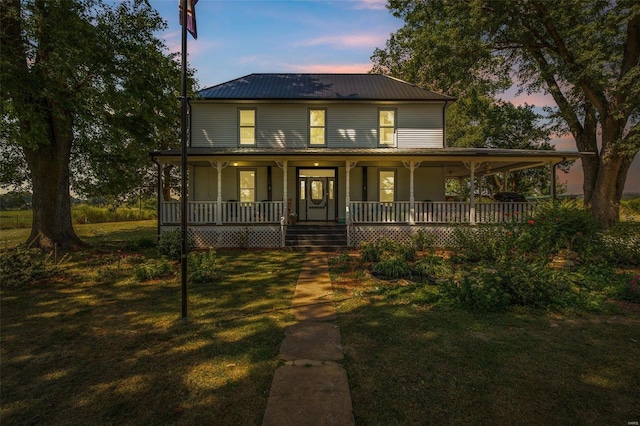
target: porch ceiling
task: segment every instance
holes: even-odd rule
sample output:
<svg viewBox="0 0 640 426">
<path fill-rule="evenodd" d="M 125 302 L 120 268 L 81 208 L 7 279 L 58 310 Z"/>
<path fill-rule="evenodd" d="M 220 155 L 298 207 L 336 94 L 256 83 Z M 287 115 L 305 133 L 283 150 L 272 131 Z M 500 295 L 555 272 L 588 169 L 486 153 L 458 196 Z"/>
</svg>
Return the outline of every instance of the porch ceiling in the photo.
<svg viewBox="0 0 640 426">
<path fill-rule="evenodd" d="M 574 160 L 589 154 L 569 151 L 519 150 L 504 150 L 481 148 L 407 149 L 390 148 L 358 149 L 336 148 L 274 149 L 252 148 L 189 148 L 187 154 L 190 165 L 209 165 L 213 162 L 228 162 L 229 166 L 246 167 L 273 165 L 284 160 L 288 160 L 288 165 L 294 167 L 343 167 L 346 161 L 356 161 L 358 166 L 374 166 L 397 167 L 408 162 L 419 162 L 421 167 L 443 167 L 447 177 L 455 178 L 469 176 L 471 163 L 475 163 L 475 174 L 485 175 L 503 172 L 536 167 Z M 159 163 L 164 164 L 171 163 L 180 164 L 180 149 L 151 152 L 152 158 Z"/>
</svg>

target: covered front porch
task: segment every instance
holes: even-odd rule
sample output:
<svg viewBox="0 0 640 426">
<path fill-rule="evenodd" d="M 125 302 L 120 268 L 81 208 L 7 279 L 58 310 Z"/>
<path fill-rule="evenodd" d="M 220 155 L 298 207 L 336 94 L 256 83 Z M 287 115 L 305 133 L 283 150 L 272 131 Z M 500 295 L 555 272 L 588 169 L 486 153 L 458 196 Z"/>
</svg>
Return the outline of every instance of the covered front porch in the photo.
<svg viewBox="0 0 640 426">
<path fill-rule="evenodd" d="M 251 233 L 271 232 L 275 235 L 269 238 L 270 245 L 284 245 L 285 228 L 299 222 L 321 222 L 342 224 L 349 229 L 393 229 L 428 225 L 483 224 L 522 221 L 534 210 L 535 202 L 498 202 L 477 199 L 482 192 L 477 183 L 482 176 L 498 175 L 505 180 L 511 171 L 535 167 L 546 167 L 552 175 L 550 193 L 554 196 L 555 182 L 555 166 L 563 161 L 577 158 L 579 153 L 560 153 L 553 151 L 533 151 L 470 149 L 404 149 L 357 149 L 327 150 L 205 149 L 191 148 L 188 154 L 189 179 L 188 222 L 193 232 L 207 230 L 221 236 L 227 231 Z M 158 204 L 160 229 L 179 226 L 181 219 L 181 204 L 179 200 L 161 198 Z M 451 200 L 445 193 L 445 183 L 449 178 L 468 183 L 471 195 L 463 200 Z M 159 193 L 163 194 L 162 165 L 180 163 L 180 155 L 173 150 L 152 154 L 158 165 Z M 349 245 L 355 245 L 355 241 L 350 239 Z"/>
</svg>

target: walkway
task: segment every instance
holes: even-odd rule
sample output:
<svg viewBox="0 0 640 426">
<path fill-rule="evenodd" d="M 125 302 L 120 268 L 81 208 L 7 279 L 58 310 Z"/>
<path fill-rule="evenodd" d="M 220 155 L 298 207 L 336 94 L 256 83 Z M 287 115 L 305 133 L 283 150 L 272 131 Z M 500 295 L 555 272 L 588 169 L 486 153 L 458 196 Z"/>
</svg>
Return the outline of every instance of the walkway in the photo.
<svg viewBox="0 0 640 426">
<path fill-rule="evenodd" d="M 280 350 L 280 358 L 285 360 L 285 364 L 276 370 L 271 388 L 263 421 L 263 426 L 295 426 L 355 425 L 346 371 L 339 362 L 343 359 L 340 332 L 335 322 L 337 315 L 331 299 L 331 284 L 329 276 L 327 254 L 322 252 L 308 252 L 296 286 L 292 308 L 298 322 L 285 329 L 285 337 Z"/>
</svg>

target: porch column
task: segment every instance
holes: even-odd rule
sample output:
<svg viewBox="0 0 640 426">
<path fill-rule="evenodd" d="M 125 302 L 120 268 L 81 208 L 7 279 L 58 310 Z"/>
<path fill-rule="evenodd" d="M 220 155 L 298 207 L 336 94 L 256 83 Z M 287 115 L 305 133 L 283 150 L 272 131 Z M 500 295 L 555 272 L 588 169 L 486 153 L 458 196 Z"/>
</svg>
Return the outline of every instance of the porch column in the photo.
<svg viewBox="0 0 640 426">
<path fill-rule="evenodd" d="M 414 172 L 416 168 L 420 166 L 420 162 L 403 162 L 404 166 L 410 170 L 410 208 L 409 223 L 413 226 L 415 223 L 415 208 L 414 185 Z"/>
<path fill-rule="evenodd" d="M 228 164 L 228 162 L 209 162 L 217 171 L 217 189 L 216 212 L 216 225 L 222 225 L 222 186 L 221 179 L 222 171 Z"/>
<path fill-rule="evenodd" d="M 287 159 L 282 161 L 277 161 L 276 163 L 283 171 L 283 204 L 284 202 L 283 208 L 285 223 L 288 219 L 289 212 L 288 211 L 288 180 L 287 173 L 288 163 Z"/>
<path fill-rule="evenodd" d="M 475 217 L 475 164 L 472 160 L 469 167 L 470 169 L 470 224 L 476 224 Z"/>
<path fill-rule="evenodd" d="M 346 176 L 345 183 L 345 222 L 347 229 L 347 246 L 350 247 L 352 246 L 350 229 L 351 225 L 350 212 L 350 170 L 356 166 L 357 161 L 350 161 L 346 160 L 345 163 Z"/>
</svg>

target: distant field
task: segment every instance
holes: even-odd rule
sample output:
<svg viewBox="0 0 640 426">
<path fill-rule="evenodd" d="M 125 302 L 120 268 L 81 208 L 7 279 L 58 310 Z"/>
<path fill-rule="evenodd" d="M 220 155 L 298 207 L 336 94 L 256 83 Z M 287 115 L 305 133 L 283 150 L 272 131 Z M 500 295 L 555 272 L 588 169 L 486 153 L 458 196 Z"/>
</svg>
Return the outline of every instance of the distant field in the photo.
<svg viewBox="0 0 640 426">
<path fill-rule="evenodd" d="M 31 227 L 32 215 L 32 211 L 16 210 L 18 211 L 0 211 L 0 229 L 27 228 Z"/>
<path fill-rule="evenodd" d="M 111 209 L 104 207 L 98 207 L 81 204 L 72 207 L 72 220 L 75 225 L 83 224 L 134 221 L 153 219 L 157 218 L 157 213 L 155 209 L 143 209 L 123 207 L 115 209 Z M 10 229 L 31 228 L 32 212 L 29 210 L 12 210 L 8 211 L 0 211 L 0 229 Z"/>
<path fill-rule="evenodd" d="M 153 237 L 156 232 L 157 220 L 144 220 L 142 221 L 112 222 L 97 224 L 87 224 L 73 225 L 77 235 L 85 241 L 92 245 L 104 243 L 105 236 L 109 235 L 113 239 L 119 239 L 122 241 L 144 237 Z M 0 230 L 0 249 L 14 247 L 25 242 L 28 237 L 30 232 L 30 228 L 15 228 L 13 229 L 4 229 Z"/>
</svg>

